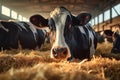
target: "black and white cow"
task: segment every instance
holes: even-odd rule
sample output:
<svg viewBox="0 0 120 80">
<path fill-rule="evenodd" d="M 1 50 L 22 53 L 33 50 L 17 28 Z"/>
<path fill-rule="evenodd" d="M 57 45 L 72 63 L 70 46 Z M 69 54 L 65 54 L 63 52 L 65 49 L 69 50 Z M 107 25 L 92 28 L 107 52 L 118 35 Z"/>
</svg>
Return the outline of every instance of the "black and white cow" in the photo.
<svg viewBox="0 0 120 80">
<path fill-rule="evenodd" d="M 120 53 L 120 34 L 116 32 L 113 34 L 113 47 L 111 51 L 113 53 Z"/>
<path fill-rule="evenodd" d="M 87 23 L 90 21 L 91 17 L 91 15 L 87 13 L 82 13 L 77 16 L 73 16 L 69 10 L 68 10 L 64 7 L 57 7 L 59 8 L 55 8 L 55 10 L 50 13 L 50 18 L 48 20 L 48 25 L 50 29 L 50 37 L 51 41 L 53 44 L 51 50 L 51 56 L 52 58 L 61 59 L 65 59 L 72 60 L 74 58 L 80 59 L 81 60 L 86 58 L 90 59 L 95 52 L 97 44 L 97 40 L 96 35 L 94 31 L 90 25 Z M 31 21 L 34 25 L 34 20 L 32 21 Z M 38 25 L 42 22 L 40 22 L 36 25 Z M 35 17 L 33 18 L 35 19 Z"/>
<path fill-rule="evenodd" d="M 108 39 L 106 40 L 113 43 L 113 46 L 111 50 L 111 53 L 120 53 L 120 36 L 119 32 L 110 30 L 104 30 L 103 33 L 103 38 L 104 38 Z"/>
<path fill-rule="evenodd" d="M 45 39 L 45 34 L 46 34 L 44 30 L 41 30 L 34 27 L 34 25 L 28 22 L 23 22 L 7 21 L 0 21 L 0 48 L 3 49 L 16 49 L 20 48 L 25 49 L 33 49 L 40 48 L 43 43 L 44 43 Z"/>
</svg>

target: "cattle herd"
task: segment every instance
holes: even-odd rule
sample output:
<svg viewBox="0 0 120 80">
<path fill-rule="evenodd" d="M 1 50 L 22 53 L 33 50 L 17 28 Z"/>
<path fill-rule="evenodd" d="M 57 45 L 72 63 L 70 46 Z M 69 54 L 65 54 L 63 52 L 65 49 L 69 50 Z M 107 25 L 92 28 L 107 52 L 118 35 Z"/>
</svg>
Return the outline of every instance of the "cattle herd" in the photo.
<svg viewBox="0 0 120 80">
<path fill-rule="evenodd" d="M 72 60 L 76 59 L 76 58 L 81 60 L 87 58 L 89 61 L 95 53 L 98 41 L 99 42 L 103 42 L 104 40 L 104 38 L 111 39 L 110 41 L 114 42 L 113 43 L 113 47 L 111 51 L 113 53 L 120 53 L 120 34 L 116 32 L 113 32 L 109 30 L 104 31 L 104 35 L 107 35 L 105 36 L 101 35 L 100 32 L 95 32 L 94 30 L 88 22 L 91 20 L 91 15 L 88 13 L 80 13 L 80 14 L 76 16 L 72 15 L 70 11 L 64 7 L 58 7 L 51 11 L 50 16 L 48 19 L 46 19 L 40 15 L 37 14 L 30 17 L 29 22 L 17 21 L 5 21 L 1 20 L 0 23 L 0 46 L 1 50 L 10 49 L 38 49 L 40 48 L 42 44 L 44 44 L 46 37 L 49 37 L 50 39 L 50 44 L 52 44 L 51 52 L 50 54 L 51 58 L 67 60 L 71 61 Z M 49 32 L 47 32 L 43 29 L 41 29 L 45 27 L 47 27 L 49 28 Z M 47 33 L 48 33 L 50 34 L 48 35 Z"/>
</svg>

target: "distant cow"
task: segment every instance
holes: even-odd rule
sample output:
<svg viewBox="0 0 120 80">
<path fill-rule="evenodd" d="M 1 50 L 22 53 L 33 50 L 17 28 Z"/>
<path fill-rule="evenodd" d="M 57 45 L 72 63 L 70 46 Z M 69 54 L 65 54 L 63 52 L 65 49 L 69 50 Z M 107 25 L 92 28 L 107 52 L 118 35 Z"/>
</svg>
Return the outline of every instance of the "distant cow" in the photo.
<svg viewBox="0 0 120 80">
<path fill-rule="evenodd" d="M 108 40 L 113 42 L 113 46 L 111 52 L 114 53 L 120 53 L 120 34 L 118 32 L 114 32 L 110 30 L 107 30 L 103 31 L 104 33 L 103 32 L 104 36 L 105 37 L 108 39 L 110 39 Z"/>
<path fill-rule="evenodd" d="M 116 32 L 113 34 L 113 47 L 111 51 L 113 53 L 120 53 L 120 34 Z"/>
<path fill-rule="evenodd" d="M 90 21 L 91 17 L 92 16 L 88 13 L 82 13 L 77 16 L 73 16 L 69 10 L 68 10 L 64 7 L 58 7 L 53 11 L 51 12 L 50 17 L 48 20 L 48 24 L 50 31 L 50 38 L 53 44 L 51 50 L 51 56 L 52 58 L 61 59 L 65 59 L 72 60 L 74 58 L 81 59 L 79 60 L 87 58 L 90 59 L 95 52 L 97 44 L 97 40 L 96 35 L 94 31 L 90 25 L 87 23 Z M 38 22 L 38 24 L 35 24 L 34 20 L 39 20 L 38 17 L 34 16 L 33 22 L 31 19 L 32 24 L 38 25 L 42 22 Z M 47 24 L 47 19 L 46 22 Z"/>
<path fill-rule="evenodd" d="M 16 49 L 20 48 L 25 49 L 33 49 L 40 48 L 43 43 L 44 43 L 45 39 L 45 34 L 46 34 L 44 30 L 41 30 L 34 27 L 33 24 L 32 24 L 28 22 L 19 22 L 11 21 L 13 22 L 5 21 L 0 21 L 0 48 L 3 49 Z"/>
</svg>

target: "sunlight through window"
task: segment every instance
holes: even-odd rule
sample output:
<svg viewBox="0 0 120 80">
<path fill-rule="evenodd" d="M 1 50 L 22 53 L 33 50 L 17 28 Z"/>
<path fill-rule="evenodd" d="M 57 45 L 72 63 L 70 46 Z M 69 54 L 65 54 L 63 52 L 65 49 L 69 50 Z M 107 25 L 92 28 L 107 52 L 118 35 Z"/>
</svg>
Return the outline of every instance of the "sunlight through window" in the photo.
<svg viewBox="0 0 120 80">
<path fill-rule="evenodd" d="M 8 16 L 10 16 L 10 9 L 4 6 L 2 6 L 2 14 Z"/>
<path fill-rule="evenodd" d="M 93 27 L 94 23 L 94 19 L 91 20 L 91 24 Z"/>
<path fill-rule="evenodd" d="M 98 24 L 98 17 L 95 17 L 95 25 Z"/>
<path fill-rule="evenodd" d="M 108 20 L 109 18 L 110 20 L 110 10 L 108 10 L 104 12 L 104 21 Z"/>
<path fill-rule="evenodd" d="M 27 21 L 28 22 L 27 18 L 23 17 L 23 21 Z"/>
<path fill-rule="evenodd" d="M 103 14 L 100 14 L 99 17 L 99 23 L 102 23 L 103 21 Z"/>
<path fill-rule="evenodd" d="M 11 12 L 11 16 L 13 19 L 17 19 L 17 13 L 16 12 L 12 10 Z"/>
<path fill-rule="evenodd" d="M 116 17 L 117 15 L 117 14 L 113 8 L 112 9 L 112 18 Z"/>
<path fill-rule="evenodd" d="M 18 15 L 18 20 L 21 21 L 22 21 L 22 15 Z"/>
<path fill-rule="evenodd" d="M 119 4 L 114 7 L 120 16 L 120 4 Z"/>
</svg>

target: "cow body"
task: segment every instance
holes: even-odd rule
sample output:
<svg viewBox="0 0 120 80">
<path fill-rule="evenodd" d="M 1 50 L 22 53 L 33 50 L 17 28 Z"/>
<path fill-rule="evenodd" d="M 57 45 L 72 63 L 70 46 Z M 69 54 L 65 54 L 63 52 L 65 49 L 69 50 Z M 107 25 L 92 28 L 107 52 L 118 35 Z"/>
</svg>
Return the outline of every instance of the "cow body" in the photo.
<svg viewBox="0 0 120 80">
<path fill-rule="evenodd" d="M 57 8 L 53 11 L 50 13 L 50 17 L 48 21 L 48 25 L 50 29 L 50 39 L 52 40 L 50 40 L 53 45 L 52 44 L 51 53 L 51 57 L 57 59 L 63 59 L 72 60 L 74 58 L 79 59 L 81 60 L 86 58 L 90 59 L 95 52 L 95 51 L 97 44 L 97 40 L 96 35 L 94 31 L 90 25 L 88 23 L 91 18 L 91 15 L 87 13 L 83 13 L 77 16 L 73 16 L 70 12 L 70 11 L 63 7 L 59 7 Z M 34 24 L 35 22 L 33 21 L 32 23 Z M 41 23 L 40 21 L 39 23 Z M 34 18 L 35 20 L 35 17 Z"/>
<path fill-rule="evenodd" d="M 36 49 L 38 47 L 40 48 L 43 43 L 44 43 L 45 35 L 43 31 L 43 30 L 36 29 L 31 23 L 25 22 L 13 22 L 1 21 L 0 24 L 0 48 L 5 49 L 16 49 L 20 48 L 25 49 Z"/>
</svg>

